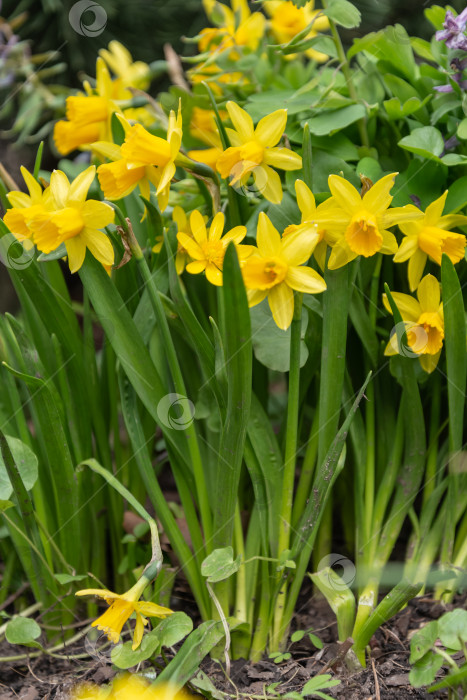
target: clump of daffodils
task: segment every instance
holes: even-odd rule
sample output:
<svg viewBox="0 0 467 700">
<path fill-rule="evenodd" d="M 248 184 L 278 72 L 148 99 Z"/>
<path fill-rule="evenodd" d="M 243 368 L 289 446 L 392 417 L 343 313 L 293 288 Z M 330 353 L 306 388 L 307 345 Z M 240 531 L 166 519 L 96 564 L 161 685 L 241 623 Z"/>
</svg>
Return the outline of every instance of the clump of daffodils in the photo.
<svg viewBox="0 0 467 700">
<path fill-rule="evenodd" d="M 176 686 L 166 683 L 164 684 L 152 685 L 144 678 L 135 674 L 123 674 L 115 679 L 110 685 L 102 686 L 98 686 L 94 684 L 88 683 L 81 684 L 75 688 L 71 695 L 69 700 L 141 700 L 184 700 L 194 697 L 183 689 L 179 690 Z"/>
</svg>

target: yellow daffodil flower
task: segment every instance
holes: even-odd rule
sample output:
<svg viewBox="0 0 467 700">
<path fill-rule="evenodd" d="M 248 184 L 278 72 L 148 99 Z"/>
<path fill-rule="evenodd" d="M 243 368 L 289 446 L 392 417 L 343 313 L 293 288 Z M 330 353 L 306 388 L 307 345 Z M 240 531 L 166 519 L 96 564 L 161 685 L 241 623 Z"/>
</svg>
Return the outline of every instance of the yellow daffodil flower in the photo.
<svg viewBox="0 0 467 700">
<path fill-rule="evenodd" d="M 305 38 L 307 39 L 314 38 L 318 33 L 329 29 L 329 19 L 318 10 L 314 10 L 314 0 L 307 3 L 302 7 L 298 7 L 290 0 L 266 0 L 262 5 L 271 18 L 270 26 L 279 44 L 284 44 L 290 42 L 293 38 L 313 22 L 312 28 Z M 318 62 L 322 62 L 327 60 L 329 56 L 310 48 L 305 51 L 306 55 Z M 290 54 L 287 58 L 293 58 L 294 54 Z"/>
<path fill-rule="evenodd" d="M 247 0 L 231 0 L 232 9 L 225 5 L 214 0 L 202 0 L 207 15 L 217 26 L 204 29 L 200 32 L 199 49 L 201 53 L 214 51 L 218 52 L 237 47 L 246 47 L 255 51 L 264 33 L 265 25 L 265 16 L 259 12 L 251 13 L 248 6 Z M 231 51 L 228 57 L 234 60 L 240 56 L 237 52 Z"/>
<path fill-rule="evenodd" d="M 325 267 L 326 252 L 328 245 L 334 245 L 338 238 L 329 230 L 325 228 L 322 222 L 327 222 L 327 217 L 329 213 L 335 206 L 332 198 L 326 200 L 318 206 L 316 206 L 314 195 L 306 184 L 300 180 L 296 180 L 295 185 L 298 206 L 301 212 L 301 224 L 287 226 L 283 233 L 283 237 L 295 232 L 299 231 L 307 235 L 309 239 L 310 250 L 323 271 Z"/>
<path fill-rule="evenodd" d="M 121 79 L 125 87 L 134 87 L 145 91 L 148 87 L 150 82 L 149 76 L 150 70 L 149 65 L 141 61 L 133 61 L 131 54 L 120 42 L 113 40 L 109 42 L 108 49 L 100 49 L 99 54 L 116 77 Z"/>
<path fill-rule="evenodd" d="M 222 236 L 225 223 L 225 216 L 220 211 L 214 218 L 208 232 L 204 218 L 198 210 L 194 210 L 190 216 L 190 226 L 193 237 L 182 231 L 177 234 L 177 238 L 180 244 L 188 253 L 192 261 L 187 264 L 185 269 L 192 274 L 198 274 L 204 271 L 209 282 L 217 286 L 222 286 L 222 271 L 224 258 L 228 245 L 232 241 L 236 244 L 238 257 L 241 262 L 251 253 L 252 246 L 239 246 L 246 234 L 246 226 L 235 227 Z"/>
<path fill-rule="evenodd" d="M 397 263 L 409 260 L 408 269 L 409 290 L 413 291 L 417 288 L 423 273 L 428 257 L 441 266 L 442 253 L 446 253 L 454 265 L 464 258 L 464 252 L 467 241 L 465 235 L 453 232 L 449 229 L 453 227 L 467 224 L 467 216 L 457 214 L 442 216 L 448 192 L 446 192 L 428 206 L 423 217 L 415 221 L 398 224 L 405 237 L 393 259 Z"/>
<path fill-rule="evenodd" d="M 411 205 L 389 209 L 392 199 L 389 193 L 393 186 L 396 173 L 380 178 L 362 197 L 356 188 L 342 177 L 335 175 L 330 175 L 328 181 L 334 207 L 329 203 L 329 210 L 321 221 L 324 226 L 337 236 L 328 264 L 330 269 L 337 269 L 359 256 L 370 257 L 379 252 L 385 254 L 393 254 L 397 251 L 398 245 L 396 238 L 388 229 L 394 225 L 420 219 L 424 215 Z"/>
<path fill-rule="evenodd" d="M 153 685 L 146 679 L 140 676 L 126 673 L 114 679 L 109 686 L 100 686 L 90 683 L 84 683 L 79 685 L 72 693 L 71 700 L 184 700 L 188 700 L 192 696 L 184 690 L 179 690 L 174 686 L 168 683 Z"/>
<path fill-rule="evenodd" d="M 224 151 L 217 162 L 217 169 L 223 179 L 231 178 L 230 185 L 245 185 L 252 172 L 255 181 L 255 185 L 264 197 L 273 203 L 280 203 L 282 199 L 282 187 L 279 175 L 271 166 L 285 170 L 293 170 L 301 168 L 302 162 L 301 157 L 289 149 L 276 147 L 285 129 L 287 118 L 287 113 L 286 109 L 280 109 L 261 119 L 255 129 L 252 119 L 248 113 L 232 101 L 228 101 L 226 106 L 235 129 L 227 129 L 228 136 L 233 146 Z"/>
<path fill-rule="evenodd" d="M 178 232 L 182 232 L 194 241 L 190 220 L 181 206 L 177 205 L 173 207 L 172 219 L 177 225 Z M 177 251 L 175 261 L 175 266 L 178 275 L 182 274 L 185 269 L 188 258 L 188 252 L 178 240 Z M 163 244 L 163 236 L 159 236 L 159 241 L 156 237 L 157 242 L 152 249 L 152 252 L 159 253 Z M 206 222 L 208 217 L 203 217 Z"/>
<path fill-rule="evenodd" d="M 111 117 L 114 112 L 122 112 L 128 118 L 138 119 L 145 123 L 149 119 L 153 121 L 146 108 L 130 108 L 122 110 L 120 105 L 132 99 L 133 95 L 129 87 L 133 84 L 127 82 L 128 74 L 124 80 L 121 76 L 113 80 L 102 57 L 98 57 L 96 64 L 96 83 L 95 88 L 91 87 L 88 81 L 83 82 L 85 93 L 68 97 L 66 101 L 66 120 L 60 120 L 55 124 L 53 136 L 57 150 L 64 156 L 77 148 L 86 150 L 96 141 L 112 141 L 111 124 Z M 110 58 L 109 51 L 105 57 Z M 121 49 L 126 50 L 120 45 Z"/>
<path fill-rule="evenodd" d="M 111 162 L 99 166 L 97 172 L 100 185 L 107 200 L 117 200 L 127 195 L 138 185 L 143 196 L 148 200 L 150 195 L 150 182 L 155 186 L 159 205 L 162 211 L 167 207 L 170 189 L 170 182 L 176 170 L 175 161 L 180 149 L 182 134 L 182 120 L 180 106 L 177 117 L 172 110 L 170 114 L 166 140 L 151 134 L 140 124 L 130 125 L 128 121 L 120 116 L 120 120 L 125 130 L 125 140 L 121 147 L 103 142 L 99 142 L 93 145 L 93 151 L 99 155 L 108 158 Z"/>
<path fill-rule="evenodd" d="M 148 579 L 144 576 L 128 591 L 121 595 L 112 592 L 104 589 L 85 589 L 77 592 L 76 596 L 95 595 L 105 600 L 109 607 L 92 625 L 103 631 L 114 645 L 118 643 L 123 626 L 134 612 L 136 616 L 136 622 L 133 639 L 132 650 L 138 648 L 143 637 L 144 627 L 148 622 L 145 616 L 165 618 L 172 614 L 172 610 L 153 603 L 139 600 L 148 583 Z"/>
<path fill-rule="evenodd" d="M 399 353 L 406 356 L 419 356 L 419 360 L 422 367 L 427 373 L 431 373 L 437 366 L 443 343 L 444 335 L 444 326 L 443 305 L 440 301 L 440 286 L 438 281 L 433 275 L 428 275 L 423 278 L 418 286 L 417 293 L 418 301 L 411 296 L 402 293 L 392 292 L 393 298 L 400 312 L 405 325 L 408 348 L 398 348 L 397 334 L 393 333 L 385 350 L 385 354 L 390 356 Z M 383 294 L 383 303 L 387 310 L 392 313 L 387 296 Z"/>
<path fill-rule="evenodd" d="M 279 328 L 285 330 L 291 325 L 294 309 L 294 297 L 293 290 L 313 294 L 323 292 L 326 288 L 325 281 L 318 273 L 303 264 L 307 261 L 311 253 L 310 238 L 307 230 L 297 231 L 282 238 L 265 213 L 259 213 L 257 232 L 257 249 L 246 261 L 242 268 L 242 273 L 248 295 L 249 305 L 254 306 L 267 297 L 273 317 Z"/>
<path fill-rule="evenodd" d="M 17 191 L 11 191 L 6 195 L 12 208 L 8 209 L 3 218 L 4 222 L 14 236 L 21 241 L 32 238 L 32 231 L 29 226 L 31 220 L 40 213 L 43 213 L 51 209 L 53 205 L 51 200 L 49 187 L 43 192 L 42 188 L 33 176 L 24 166 L 21 166 L 21 172 L 29 192 L 29 195 L 23 192 Z"/>
<path fill-rule="evenodd" d="M 76 272 L 83 264 L 87 247 L 99 262 L 105 266 L 114 265 L 114 252 L 110 239 L 100 230 L 114 221 L 114 210 L 107 204 L 94 200 L 86 200 L 88 190 L 94 179 L 96 170 L 95 166 L 90 166 L 70 183 L 63 171 L 54 170 L 52 174 L 48 194 L 51 198 L 52 211 L 38 212 L 29 223 L 33 236 L 33 240 L 39 250 L 45 253 L 50 253 L 62 243 L 66 246 L 69 266 L 72 273 Z"/>
</svg>

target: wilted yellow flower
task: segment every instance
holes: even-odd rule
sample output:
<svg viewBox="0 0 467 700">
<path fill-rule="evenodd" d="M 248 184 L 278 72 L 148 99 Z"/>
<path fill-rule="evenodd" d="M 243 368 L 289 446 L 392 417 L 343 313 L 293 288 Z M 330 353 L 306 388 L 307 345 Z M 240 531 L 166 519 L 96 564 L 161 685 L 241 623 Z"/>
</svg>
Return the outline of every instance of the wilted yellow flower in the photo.
<svg viewBox="0 0 467 700">
<path fill-rule="evenodd" d="M 282 187 L 279 175 L 271 166 L 285 170 L 293 170 L 301 168 L 302 162 L 301 156 L 286 148 L 276 147 L 285 129 L 287 118 L 287 113 L 286 109 L 280 109 L 261 119 L 255 129 L 251 116 L 233 101 L 229 101 L 226 106 L 235 129 L 227 129 L 228 136 L 233 146 L 224 151 L 217 162 L 217 169 L 224 179 L 231 178 L 230 185 L 245 185 L 252 172 L 255 181 L 255 185 L 264 197 L 273 203 L 280 203 L 282 199 Z"/>
<path fill-rule="evenodd" d="M 24 166 L 21 166 L 21 172 L 29 192 L 29 195 L 19 191 L 12 191 L 7 194 L 8 200 L 12 208 L 7 210 L 3 218 L 4 222 L 14 236 L 21 241 L 32 238 L 32 231 L 29 226 L 31 220 L 40 213 L 46 212 L 51 209 L 53 205 L 50 194 L 50 189 L 48 188 L 43 192 L 42 188 L 33 176 Z"/>
<path fill-rule="evenodd" d="M 304 6 L 299 8 L 290 0 L 266 0 L 263 4 L 263 6 L 271 18 L 270 26 L 279 44 L 284 44 L 290 42 L 293 38 L 313 22 L 312 27 L 304 39 L 314 38 L 318 33 L 329 29 L 329 22 L 327 17 L 319 10 L 314 10 L 314 0 L 307 2 Z M 328 56 L 309 47 L 305 52 L 307 56 L 319 62 L 327 60 Z M 294 55 L 288 55 L 287 58 L 292 58 Z"/>
<path fill-rule="evenodd" d="M 310 239 L 307 230 L 297 231 L 282 238 L 265 213 L 260 211 L 257 230 L 257 248 L 242 267 L 242 273 L 248 295 L 249 305 L 254 306 L 267 297 L 273 317 L 279 328 L 285 330 L 291 325 L 294 309 L 294 297 L 293 290 L 315 294 L 323 291 L 327 288 L 324 280 L 315 270 L 303 265 L 310 257 L 311 251 Z"/>
<path fill-rule="evenodd" d="M 231 0 L 232 10 L 228 6 L 213 0 L 202 0 L 207 16 L 218 26 L 204 29 L 200 33 L 199 48 L 200 52 L 213 51 L 221 51 L 236 47 L 247 47 L 252 50 L 256 49 L 264 33 L 265 23 L 265 17 L 259 12 L 251 13 L 248 6 L 247 0 Z M 231 52 L 229 57 L 233 59 L 238 58 L 238 52 Z"/>
<path fill-rule="evenodd" d="M 388 229 L 395 225 L 420 218 L 424 215 L 411 205 L 389 209 L 392 199 L 389 193 L 393 186 L 396 173 L 381 178 L 362 197 L 356 188 L 342 177 L 335 175 L 329 176 L 328 183 L 333 198 L 328 205 L 329 209 L 322 219 L 322 223 L 337 239 L 333 246 L 328 265 L 329 269 L 337 269 L 359 256 L 370 257 L 379 252 L 385 254 L 394 254 L 398 247 L 396 238 Z"/>
<path fill-rule="evenodd" d="M 153 603 L 139 600 L 148 583 L 148 579 L 142 576 L 136 584 L 128 591 L 121 595 L 112 592 L 104 589 L 85 589 L 77 592 L 76 596 L 89 595 L 95 595 L 102 598 L 108 603 L 109 607 L 92 625 L 105 632 L 111 642 L 117 645 L 124 624 L 134 612 L 136 616 L 136 623 L 134 632 L 132 650 L 138 648 L 143 637 L 144 627 L 148 622 L 145 616 L 165 618 L 172 614 L 172 610 Z"/>
<path fill-rule="evenodd" d="M 409 259 L 408 270 L 408 278 L 411 291 L 416 289 L 422 276 L 428 257 L 441 266 L 442 253 L 446 253 L 454 265 L 464 258 L 464 252 L 467 241 L 465 235 L 450 231 L 451 227 L 467 225 L 467 216 L 457 214 L 442 216 L 448 192 L 447 191 L 428 206 L 424 216 L 415 221 L 398 224 L 405 237 L 394 257 L 394 262 L 403 262 Z"/>
<path fill-rule="evenodd" d="M 66 175 L 60 170 L 53 170 L 47 194 L 50 198 L 51 211 L 39 211 L 28 224 L 33 233 L 33 240 L 39 250 L 45 253 L 53 252 L 61 243 L 65 245 L 71 272 L 76 272 L 83 264 L 87 247 L 98 261 L 105 266 L 114 265 L 114 250 L 108 237 L 100 230 L 114 221 L 114 210 L 107 204 L 94 200 L 86 200 L 87 194 L 96 172 L 95 166 L 90 166 L 70 183 Z"/>
<path fill-rule="evenodd" d="M 109 42 L 108 49 L 100 49 L 99 54 L 116 77 L 121 79 L 125 87 L 133 87 L 145 90 L 149 85 L 150 81 L 149 77 L 150 69 L 149 65 L 141 61 L 133 61 L 131 54 L 120 42 L 113 40 Z"/>
<path fill-rule="evenodd" d="M 204 271 L 209 282 L 217 286 L 222 286 L 222 271 L 224 258 L 228 245 L 232 241 L 236 244 L 239 260 L 243 261 L 251 252 L 252 246 L 239 246 L 246 234 L 246 226 L 237 226 L 222 236 L 225 223 L 225 216 L 220 211 L 214 218 L 208 232 L 204 218 L 198 210 L 194 210 L 190 216 L 190 226 L 193 238 L 184 232 L 178 232 L 177 238 L 192 260 L 186 267 L 187 273 L 198 274 Z"/>
<path fill-rule="evenodd" d="M 398 353 L 407 356 L 419 356 L 420 364 L 425 371 L 430 373 L 436 368 L 442 348 L 444 336 L 444 324 L 443 305 L 440 299 L 440 286 L 438 280 L 432 275 L 428 275 L 423 278 L 418 286 L 417 293 L 418 301 L 411 296 L 402 293 L 392 292 L 392 296 L 398 308 L 404 322 L 407 340 L 408 348 L 399 348 L 398 344 L 397 333 L 393 333 L 385 349 L 385 355 L 394 355 Z M 387 295 L 383 295 L 383 303 L 387 310 L 392 313 Z"/>
</svg>

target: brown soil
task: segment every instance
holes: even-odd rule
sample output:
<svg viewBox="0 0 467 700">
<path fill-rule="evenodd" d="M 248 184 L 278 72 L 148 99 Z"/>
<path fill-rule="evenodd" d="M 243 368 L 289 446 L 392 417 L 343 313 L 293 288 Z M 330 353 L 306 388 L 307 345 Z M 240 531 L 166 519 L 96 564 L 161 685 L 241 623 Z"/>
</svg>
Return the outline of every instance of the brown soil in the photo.
<svg viewBox="0 0 467 700">
<path fill-rule="evenodd" d="M 336 622 L 326 602 L 320 598 L 303 596 L 301 608 L 294 621 L 293 629 L 312 629 L 324 644 L 323 650 L 317 650 L 306 635 L 300 642 L 290 645 L 291 658 L 277 665 L 269 659 L 253 664 L 242 659 L 232 662 L 230 681 L 226 678 L 223 665 L 207 658 L 201 667 L 218 689 L 234 698 L 241 692 L 243 698 L 263 696 L 269 684 L 279 683 L 275 690 L 279 698 L 292 691 L 299 692 L 310 678 L 324 672 L 340 679 L 342 684 L 323 692 L 339 700 L 402 700 L 417 698 L 447 697 L 445 691 L 429 695 L 425 690 L 410 687 L 408 676 L 409 670 L 410 638 L 415 630 L 454 606 L 446 607 L 428 597 L 415 599 L 388 624 L 384 625 L 377 633 L 371 644 L 371 658 L 367 669 L 350 673 L 342 662 L 335 659 L 339 656 L 339 646 L 336 642 Z M 62 651 L 60 659 L 43 656 L 24 662 L 2 663 L 0 669 L 0 700 L 68 700 L 70 690 L 76 682 L 86 680 L 101 684 L 111 679 L 116 674 L 108 658 L 68 658 L 84 652 L 83 641 Z M 24 648 L 3 643 L 0 647 L 0 657 L 24 652 Z M 465 597 L 456 601 L 457 606 L 465 605 Z M 440 676 L 447 670 L 443 667 Z"/>
</svg>

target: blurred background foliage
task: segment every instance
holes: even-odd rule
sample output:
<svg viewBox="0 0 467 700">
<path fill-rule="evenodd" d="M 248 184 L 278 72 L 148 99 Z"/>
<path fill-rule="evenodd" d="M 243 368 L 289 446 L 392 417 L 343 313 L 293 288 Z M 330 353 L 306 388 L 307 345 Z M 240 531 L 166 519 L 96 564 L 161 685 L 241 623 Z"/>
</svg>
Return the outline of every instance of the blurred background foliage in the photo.
<svg viewBox="0 0 467 700">
<path fill-rule="evenodd" d="M 77 74 L 82 70 L 93 76 L 97 51 L 108 44 L 110 40 L 117 39 L 127 47 L 135 58 L 149 63 L 163 57 L 163 45 L 168 42 L 181 54 L 193 53 L 193 44 L 184 45 L 182 37 L 195 36 L 207 23 L 201 0 L 100 0 L 98 4 L 103 7 L 107 15 L 107 23 L 104 31 L 96 37 L 81 36 L 73 30 L 68 19 L 70 10 L 76 3 L 72 0 L 3 0 L 1 14 L 10 19 L 26 12 L 28 16 L 19 33 L 22 39 L 30 40 L 35 54 L 57 49 L 59 59 L 68 65 L 62 77 L 66 84 L 79 87 L 81 83 Z M 388 24 L 399 22 L 405 26 L 408 32 L 426 38 L 431 36 L 433 30 L 423 16 L 423 10 L 434 4 L 443 4 L 438 0 L 353 0 L 362 13 L 362 24 L 358 29 L 344 34 L 345 43 L 351 43 L 352 38 L 378 29 Z M 465 0 L 453 0 L 450 5 L 459 12 L 465 5 Z M 94 19 L 90 10 L 88 19 L 83 15 L 84 24 Z"/>
</svg>

